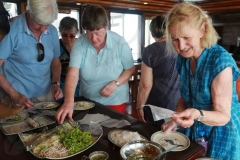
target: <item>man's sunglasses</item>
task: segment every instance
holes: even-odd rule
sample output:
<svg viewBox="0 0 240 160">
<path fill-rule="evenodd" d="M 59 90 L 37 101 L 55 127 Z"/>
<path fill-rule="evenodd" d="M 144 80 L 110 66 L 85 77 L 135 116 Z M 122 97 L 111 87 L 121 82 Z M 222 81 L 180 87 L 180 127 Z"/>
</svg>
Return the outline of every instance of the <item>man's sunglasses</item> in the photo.
<svg viewBox="0 0 240 160">
<path fill-rule="evenodd" d="M 68 34 L 62 34 L 62 36 L 61 34 L 62 38 L 66 38 L 75 39 L 76 35 Z"/>
<path fill-rule="evenodd" d="M 38 56 L 37 61 L 40 62 L 44 59 L 44 54 L 45 56 L 44 49 L 44 45 L 43 47 L 42 43 L 37 43 Z"/>
</svg>

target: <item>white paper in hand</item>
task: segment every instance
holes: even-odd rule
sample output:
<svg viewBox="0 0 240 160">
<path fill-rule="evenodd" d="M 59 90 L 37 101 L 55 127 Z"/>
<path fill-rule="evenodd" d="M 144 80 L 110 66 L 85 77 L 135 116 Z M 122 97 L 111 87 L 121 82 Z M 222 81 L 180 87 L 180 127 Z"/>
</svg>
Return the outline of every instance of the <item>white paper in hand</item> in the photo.
<svg viewBox="0 0 240 160">
<path fill-rule="evenodd" d="M 149 106 L 152 112 L 153 117 L 154 121 L 157 121 L 163 119 L 165 120 L 166 119 L 170 120 L 168 119 L 171 118 L 173 113 L 175 113 L 174 111 L 164 108 L 151 105 L 147 104 L 142 106 Z"/>
</svg>

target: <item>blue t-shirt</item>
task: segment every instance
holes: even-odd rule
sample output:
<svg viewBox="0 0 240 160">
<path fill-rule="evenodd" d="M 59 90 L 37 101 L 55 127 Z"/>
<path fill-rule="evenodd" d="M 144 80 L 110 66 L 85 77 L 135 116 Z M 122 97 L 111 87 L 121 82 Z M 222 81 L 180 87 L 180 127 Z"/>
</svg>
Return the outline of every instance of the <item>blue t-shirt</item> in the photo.
<svg viewBox="0 0 240 160">
<path fill-rule="evenodd" d="M 37 97 L 48 93 L 51 88 L 51 71 L 50 67 L 53 59 L 59 57 L 60 53 L 60 48 L 57 29 L 53 25 L 49 25 L 48 29 L 43 32 L 40 38 L 40 41 L 37 40 L 29 29 L 27 25 L 26 18 L 26 13 L 24 13 L 14 18 L 10 25 L 11 29 L 9 33 L 0 43 L 0 59 L 3 59 L 4 61 L 0 71 L 5 76 L 8 81 L 16 90 L 24 95 L 29 98 Z M 45 55 L 43 61 L 39 62 L 37 60 L 38 55 L 37 44 L 39 42 L 43 44 L 44 48 L 44 53 Z M 3 92 L 3 90 L 0 91 Z"/>
<path fill-rule="evenodd" d="M 107 98 L 101 96 L 100 92 L 106 85 L 112 81 L 117 79 L 121 75 L 124 70 L 129 69 L 133 67 L 134 63 L 130 47 L 127 43 L 124 38 L 115 33 L 111 31 L 107 31 L 107 37 L 105 47 L 101 49 L 99 53 L 97 53 L 96 49 L 91 45 L 88 39 L 86 34 L 84 34 L 76 40 L 72 49 L 71 54 L 69 67 L 73 67 L 80 68 L 80 89 L 81 95 L 87 98 L 105 105 L 116 105 L 128 102 L 129 98 L 129 88 L 128 83 L 123 84 L 119 86 L 111 96 Z"/>
<path fill-rule="evenodd" d="M 220 126 L 208 126 L 200 122 L 195 121 L 192 127 L 186 129 L 186 135 L 193 141 L 198 135 L 198 130 L 204 130 L 206 134 L 208 141 L 208 146 L 207 157 L 212 157 L 221 160 L 240 160 L 240 155 L 239 153 L 240 149 L 240 145 L 238 144 L 240 141 L 240 105 L 238 101 L 238 97 L 236 91 L 236 81 L 239 77 L 240 73 L 235 61 L 232 57 L 225 49 L 218 45 L 215 45 L 209 49 L 205 49 L 197 60 L 197 64 L 195 76 L 191 72 L 189 64 L 190 58 L 185 58 L 180 55 L 178 57 L 177 68 L 180 75 L 180 91 L 182 96 L 186 102 L 188 107 L 193 107 L 202 110 L 206 110 L 213 111 L 213 104 L 211 94 L 211 85 L 213 81 L 219 73 L 228 67 L 232 67 L 233 83 L 232 90 L 233 90 L 232 94 L 231 117 L 230 121 L 226 125 Z M 191 86 L 191 89 L 188 87 Z"/>
</svg>

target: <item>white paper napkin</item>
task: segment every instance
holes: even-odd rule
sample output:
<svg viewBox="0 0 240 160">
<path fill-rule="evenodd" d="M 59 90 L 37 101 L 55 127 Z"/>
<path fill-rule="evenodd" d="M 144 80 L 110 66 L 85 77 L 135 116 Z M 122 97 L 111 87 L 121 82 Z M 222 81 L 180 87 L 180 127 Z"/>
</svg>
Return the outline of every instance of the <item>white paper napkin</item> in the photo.
<svg viewBox="0 0 240 160">
<path fill-rule="evenodd" d="M 169 121 L 172 116 L 173 113 L 175 113 L 174 111 L 164 108 L 155 106 L 153 105 L 147 104 L 142 106 L 149 106 L 152 112 L 153 117 L 154 121 L 157 121 L 163 119 L 166 121 Z"/>
<path fill-rule="evenodd" d="M 111 117 L 101 114 L 97 113 L 99 114 L 86 114 L 84 118 L 81 120 L 78 121 L 82 124 L 86 124 L 88 125 L 91 123 L 89 122 L 99 123 L 106 120 L 110 118 Z"/>
</svg>

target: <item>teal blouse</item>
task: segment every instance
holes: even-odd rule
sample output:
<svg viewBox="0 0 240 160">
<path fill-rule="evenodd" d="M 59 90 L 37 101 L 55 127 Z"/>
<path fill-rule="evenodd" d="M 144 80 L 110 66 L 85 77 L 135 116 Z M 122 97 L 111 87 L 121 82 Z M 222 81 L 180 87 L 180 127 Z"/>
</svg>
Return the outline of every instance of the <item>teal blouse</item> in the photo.
<svg viewBox="0 0 240 160">
<path fill-rule="evenodd" d="M 216 45 L 208 49 L 205 49 L 198 59 L 195 77 L 189 69 L 189 58 L 185 58 L 180 55 L 178 57 L 177 68 L 180 75 L 180 89 L 181 95 L 187 103 L 187 107 L 192 107 L 203 110 L 207 110 L 209 111 L 213 110 L 213 104 L 211 94 L 211 85 L 213 81 L 219 73 L 228 67 L 232 67 L 233 83 L 233 87 L 231 113 L 231 119 L 226 125 L 222 126 L 208 126 L 196 120 L 192 127 L 186 129 L 185 134 L 193 141 L 198 135 L 198 130 L 202 129 L 205 131 L 208 139 L 208 144 L 207 157 L 212 157 L 221 160 L 240 160 L 240 145 L 238 144 L 240 140 L 240 107 L 236 90 L 236 81 L 240 75 L 240 73 L 235 61 L 229 53 L 222 47 L 218 45 Z"/>
</svg>

